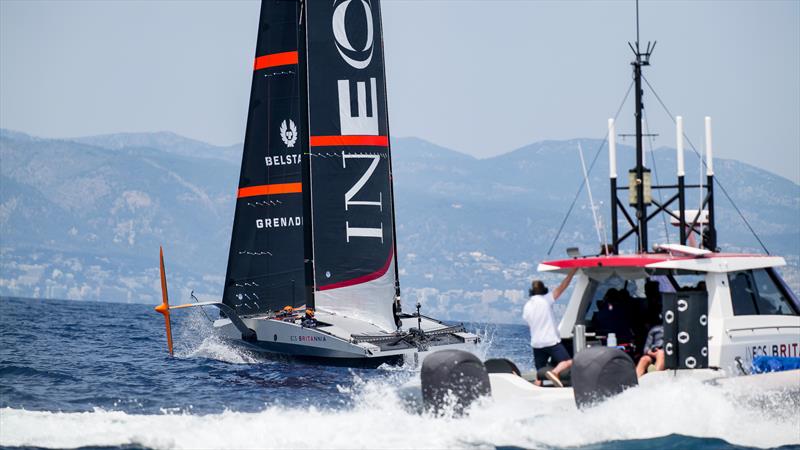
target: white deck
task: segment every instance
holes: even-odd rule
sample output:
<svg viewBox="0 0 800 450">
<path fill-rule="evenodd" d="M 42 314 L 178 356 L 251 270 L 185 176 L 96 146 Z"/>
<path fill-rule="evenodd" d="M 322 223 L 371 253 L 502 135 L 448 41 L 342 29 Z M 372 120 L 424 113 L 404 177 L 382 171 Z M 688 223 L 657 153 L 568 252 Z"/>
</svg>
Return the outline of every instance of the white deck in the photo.
<svg viewBox="0 0 800 450">
<path fill-rule="evenodd" d="M 320 327 L 321 330 L 343 339 L 348 340 L 354 335 L 388 335 L 393 334 L 395 330 L 385 330 L 375 324 L 358 319 L 348 317 L 320 310 L 316 310 L 316 317 L 318 321 L 332 325 Z M 426 332 L 444 328 L 447 326 L 424 317 L 422 319 L 422 328 Z M 403 324 L 402 329 L 406 330 L 417 327 L 417 317 L 402 319 Z"/>
</svg>

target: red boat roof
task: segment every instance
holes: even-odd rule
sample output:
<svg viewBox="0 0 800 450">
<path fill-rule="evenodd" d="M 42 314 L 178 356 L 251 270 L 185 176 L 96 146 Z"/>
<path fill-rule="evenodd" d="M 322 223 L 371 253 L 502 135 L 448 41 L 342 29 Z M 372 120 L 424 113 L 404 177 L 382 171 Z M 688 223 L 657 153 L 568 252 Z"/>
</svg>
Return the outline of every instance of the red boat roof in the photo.
<svg viewBox="0 0 800 450">
<path fill-rule="evenodd" d="M 659 254 L 612 255 L 590 256 L 548 261 L 542 262 L 543 265 L 551 266 L 563 269 L 601 267 L 645 267 L 653 263 L 674 260 L 691 259 L 694 257 L 688 256 L 670 256 L 669 254 L 661 253 Z"/>
<path fill-rule="evenodd" d="M 644 253 L 646 254 L 588 256 L 542 262 L 539 267 L 539 271 L 548 271 L 570 269 L 576 268 L 581 269 L 608 267 L 622 267 L 639 268 L 652 267 L 653 264 L 695 260 L 719 260 L 725 258 L 755 258 L 759 259 L 766 258 L 774 258 L 767 255 L 762 255 L 735 253 L 710 253 L 702 256 L 662 253 Z"/>
</svg>

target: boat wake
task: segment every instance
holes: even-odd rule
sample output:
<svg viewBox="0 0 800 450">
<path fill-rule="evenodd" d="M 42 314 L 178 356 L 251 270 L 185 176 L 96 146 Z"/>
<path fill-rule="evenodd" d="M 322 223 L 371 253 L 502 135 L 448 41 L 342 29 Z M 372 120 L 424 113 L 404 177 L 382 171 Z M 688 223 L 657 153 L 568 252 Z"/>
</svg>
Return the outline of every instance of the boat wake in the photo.
<svg viewBox="0 0 800 450">
<path fill-rule="evenodd" d="M 353 398 L 346 408 L 334 408 L 270 406 L 258 412 L 226 412 L 205 415 L 170 411 L 146 415 L 99 409 L 90 412 L 72 413 L 0 409 L 0 420 L 3 424 L 0 445 L 70 448 L 90 446 L 140 446 L 151 448 L 432 448 L 511 446 L 529 448 L 584 446 L 606 442 L 664 438 L 675 435 L 722 440 L 730 444 L 765 448 L 800 444 L 800 405 L 797 400 L 799 392 L 749 392 L 684 380 L 637 388 L 587 410 L 579 411 L 566 404 L 532 404 L 512 409 L 487 399 L 472 406 L 467 417 L 458 417 L 446 413 L 436 417 L 411 411 L 398 397 L 396 387 L 408 374 L 396 373 L 380 380 L 365 381 L 354 375 L 350 386 L 340 386 L 339 391 Z M 309 428 L 298 424 L 314 424 Z"/>
<path fill-rule="evenodd" d="M 477 335 L 479 339 L 479 343 L 473 352 L 477 357 L 483 361 L 489 358 L 490 351 L 492 350 L 495 337 L 497 333 L 497 325 L 493 324 L 483 324 L 479 325 L 476 325 L 472 332 Z"/>
<path fill-rule="evenodd" d="M 176 352 L 175 357 L 191 359 L 194 358 L 206 358 L 232 364 L 253 364 L 263 362 L 258 356 L 246 350 L 230 345 L 219 338 L 215 336 L 207 336 L 198 345 Z"/>
<path fill-rule="evenodd" d="M 201 311 L 195 310 L 187 314 L 179 328 L 179 338 L 175 350 L 175 357 L 185 359 L 203 358 L 233 364 L 255 364 L 265 361 L 256 354 L 231 344 L 220 338 L 213 333 L 212 327 L 208 320 Z"/>
</svg>

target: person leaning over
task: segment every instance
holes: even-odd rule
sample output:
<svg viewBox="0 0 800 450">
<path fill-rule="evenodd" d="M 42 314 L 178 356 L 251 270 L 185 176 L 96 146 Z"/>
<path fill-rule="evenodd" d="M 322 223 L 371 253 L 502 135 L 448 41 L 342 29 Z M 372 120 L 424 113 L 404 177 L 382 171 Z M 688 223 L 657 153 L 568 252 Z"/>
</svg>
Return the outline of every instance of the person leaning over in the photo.
<svg viewBox="0 0 800 450">
<path fill-rule="evenodd" d="M 561 342 L 558 332 L 552 306 L 569 285 L 577 269 L 572 269 L 558 287 L 551 293 L 541 280 L 534 280 L 531 285 L 530 298 L 523 308 L 523 317 L 530 327 L 531 345 L 533 349 L 534 363 L 537 371 L 546 366 L 549 358 L 552 358 L 556 366 L 551 370 L 546 372 L 546 376 L 555 386 L 564 387 L 559 378 L 561 373 L 571 367 L 572 360 L 567 350 Z"/>
</svg>

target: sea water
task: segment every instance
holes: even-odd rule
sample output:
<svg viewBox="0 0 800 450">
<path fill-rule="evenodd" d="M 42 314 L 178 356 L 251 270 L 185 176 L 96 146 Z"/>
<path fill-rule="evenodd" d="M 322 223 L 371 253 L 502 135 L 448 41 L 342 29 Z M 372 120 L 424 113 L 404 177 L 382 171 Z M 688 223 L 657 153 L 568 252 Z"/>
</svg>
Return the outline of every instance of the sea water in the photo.
<svg viewBox="0 0 800 450">
<path fill-rule="evenodd" d="M 52 448 L 604 448 L 722 448 L 800 446 L 800 389 L 778 393 L 738 391 L 687 380 L 637 388 L 582 412 L 566 405 L 536 404 L 513 410 L 487 399 L 473 406 L 465 417 L 419 415 L 398 398 L 397 387 L 418 374 L 413 368 L 385 366 L 377 369 L 351 369 L 272 360 L 230 346 L 212 336 L 210 323 L 199 310 L 174 316 L 175 358 L 167 356 L 162 317 L 146 305 L 1 298 L 0 307 L 0 446 Z M 527 330 L 522 325 L 467 325 L 482 337 L 481 357 L 509 357 L 525 370 L 532 366 Z"/>
</svg>

